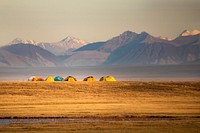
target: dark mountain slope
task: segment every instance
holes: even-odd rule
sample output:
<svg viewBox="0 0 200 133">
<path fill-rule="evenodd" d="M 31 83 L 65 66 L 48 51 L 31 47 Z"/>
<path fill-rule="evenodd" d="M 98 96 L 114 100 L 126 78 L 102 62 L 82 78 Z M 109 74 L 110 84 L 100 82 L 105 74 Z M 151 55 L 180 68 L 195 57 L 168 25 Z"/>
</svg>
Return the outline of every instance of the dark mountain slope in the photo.
<svg viewBox="0 0 200 133">
<path fill-rule="evenodd" d="M 1 48 L 0 53 L 2 59 L 4 59 L 4 62 L 7 62 L 7 64 L 12 66 L 13 65 L 17 64 L 19 66 L 58 66 L 62 65 L 61 61 L 53 54 L 48 51 L 43 49 L 38 46 L 37 46 L 30 44 L 14 44 L 16 45 L 12 45 L 6 46 Z"/>
</svg>

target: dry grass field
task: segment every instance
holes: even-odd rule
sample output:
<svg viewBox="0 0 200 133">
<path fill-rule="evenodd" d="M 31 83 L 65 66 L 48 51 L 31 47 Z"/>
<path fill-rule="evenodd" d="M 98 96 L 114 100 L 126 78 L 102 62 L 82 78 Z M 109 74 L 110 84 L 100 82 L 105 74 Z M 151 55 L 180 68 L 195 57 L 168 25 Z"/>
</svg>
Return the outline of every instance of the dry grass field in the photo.
<svg viewBox="0 0 200 133">
<path fill-rule="evenodd" d="M 134 131 L 141 132 L 200 132 L 200 82 L 76 82 L 72 83 L 66 82 L 54 82 L 50 83 L 46 82 L 0 82 L 0 119 L 31 119 L 54 118 L 58 119 L 69 118 L 77 119 L 77 121 L 67 122 L 34 123 L 20 123 L 0 125 L 0 132 L 25 132 L 29 131 L 36 132 L 118 132 L 130 132 Z"/>
</svg>

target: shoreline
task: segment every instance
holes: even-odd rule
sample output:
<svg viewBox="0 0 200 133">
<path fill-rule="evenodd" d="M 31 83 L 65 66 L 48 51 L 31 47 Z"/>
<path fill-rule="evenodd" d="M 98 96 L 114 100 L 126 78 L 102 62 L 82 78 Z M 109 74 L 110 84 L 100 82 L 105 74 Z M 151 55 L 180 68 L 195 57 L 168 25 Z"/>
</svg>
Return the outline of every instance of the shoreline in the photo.
<svg viewBox="0 0 200 133">
<path fill-rule="evenodd" d="M 54 116 L 50 117 L 24 117 L 12 116 L 0 117 L 0 119 L 175 119 L 190 118 L 200 118 L 200 114 L 192 116 L 182 115 L 153 115 L 137 116 L 138 115 L 132 116 L 110 116 L 100 117 L 90 116 L 74 117 L 70 117 L 62 116 L 58 117 Z"/>
<path fill-rule="evenodd" d="M 67 118 L 61 117 L 63 118 L 58 117 L 44 118 L 20 118 L 2 119 L 0 117 L 0 125 L 16 124 L 16 123 L 20 124 L 21 123 L 27 124 L 32 123 L 57 123 L 74 122 L 125 122 L 123 121 L 130 122 L 137 122 L 144 121 L 142 122 L 158 121 L 156 122 L 165 121 L 182 121 L 189 120 L 194 121 L 198 121 L 199 117 L 183 117 L 165 116 L 159 117 L 155 116 L 152 116 L 148 117 L 112 117 L 98 118 L 94 117 L 86 118 Z"/>
</svg>

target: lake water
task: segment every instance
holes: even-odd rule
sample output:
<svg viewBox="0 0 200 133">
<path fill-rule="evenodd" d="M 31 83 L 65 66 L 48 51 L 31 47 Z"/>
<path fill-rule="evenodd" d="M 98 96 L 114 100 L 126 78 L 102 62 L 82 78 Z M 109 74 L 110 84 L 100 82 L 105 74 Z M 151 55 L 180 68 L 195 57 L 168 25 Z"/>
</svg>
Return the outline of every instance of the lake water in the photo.
<svg viewBox="0 0 200 133">
<path fill-rule="evenodd" d="M 58 123 L 63 122 L 61 123 L 66 122 L 93 122 L 106 121 L 106 118 L 104 121 L 104 119 L 88 118 L 74 118 L 76 119 L 68 118 L 37 118 L 39 119 L 35 118 L 30 118 L 32 119 L 0 119 L 0 125 L 18 124 L 20 123 L 20 124 L 24 123 L 23 124 L 33 123 L 31 124 L 38 123 L 36 124 L 41 123 L 56 123 L 60 122 Z"/>
<path fill-rule="evenodd" d="M 39 76 L 45 78 L 48 76 L 52 76 L 54 77 L 58 75 L 64 77 L 64 78 L 71 75 L 72 76 L 76 77 L 79 81 L 81 81 L 86 77 L 91 75 L 98 79 L 103 76 L 110 75 L 114 76 L 118 81 L 200 81 L 200 65 L 168 65 L 166 66 L 109 66 L 87 67 L 49 67 L 47 68 L 43 67 L 33 68 L 29 67 L 25 68 L 3 67 L 0 68 L 0 81 L 27 81 L 27 79 L 31 76 Z"/>
</svg>

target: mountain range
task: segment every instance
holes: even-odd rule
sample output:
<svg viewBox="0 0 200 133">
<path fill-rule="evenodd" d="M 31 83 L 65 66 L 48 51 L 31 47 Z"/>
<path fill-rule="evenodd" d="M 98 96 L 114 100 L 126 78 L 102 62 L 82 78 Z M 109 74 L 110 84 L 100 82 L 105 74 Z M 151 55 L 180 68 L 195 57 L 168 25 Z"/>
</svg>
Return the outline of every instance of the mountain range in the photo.
<svg viewBox="0 0 200 133">
<path fill-rule="evenodd" d="M 174 40 L 160 37 L 155 37 L 151 35 L 146 32 L 139 33 L 139 34 L 131 31 L 127 31 L 119 35 L 108 40 L 103 42 L 99 42 L 89 43 L 80 39 L 73 37 L 67 37 L 60 41 L 55 43 L 50 43 L 38 42 L 31 40 L 15 39 L 7 45 L 0 48 L 0 66 L 30 66 L 34 67 L 39 66 L 86 66 L 109 65 L 162 65 L 177 64 L 200 63 L 200 31 L 196 30 L 190 31 L 186 30 L 177 37 Z"/>
<path fill-rule="evenodd" d="M 74 37 L 68 36 L 67 37 L 63 39 L 60 41 L 51 43 L 49 42 L 37 42 L 33 40 L 26 40 L 19 38 L 17 38 L 10 42 L 8 45 L 18 44 L 22 43 L 20 44 L 32 44 L 36 46 L 38 46 L 46 50 L 47 50 L 56 55 L 64 55 L 68 52 L 70 52 L 74 50 L 87 44 L 89 43 L 85 41 Z"/>
</svg>

